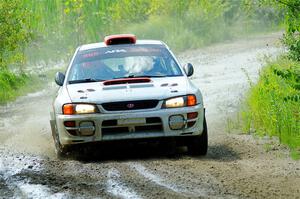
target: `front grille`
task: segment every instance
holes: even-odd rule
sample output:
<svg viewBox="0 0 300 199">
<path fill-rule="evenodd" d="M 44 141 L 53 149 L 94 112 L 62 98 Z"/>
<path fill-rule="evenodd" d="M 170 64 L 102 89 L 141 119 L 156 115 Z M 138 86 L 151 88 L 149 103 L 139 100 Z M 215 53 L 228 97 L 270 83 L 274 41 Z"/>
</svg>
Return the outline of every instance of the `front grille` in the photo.
<svg viewBox="0 0 300 199">
<path fill-rule="evenodd" d="M 101 127 L 102 134 L 103 136 L 107 135 L 111 135 L 131 133 L 142 133 L 153 132 L 157 132 L 159 133 L 163 131 L 163 127 L 161 119 L 158 117 L 149 117 L 151 118 L 146 118 L 146 122 L 145 124 L 141 124 L 122 126 L 118 126 L 117 120 L 106 120 L 102 122 L 102 129 Z"/>
<path fill-rule="evenodd" d="M 158 131 L 162 131 L 162 125 L 154 125 L 150 126 L 136 126 L 135 129 L 136 132 L 147 132 Z"/>
<path fill-rule="evenodd" d="M 131 110 L 148 109 L 155 108 L 157 105 L 159 101 L 160 100 L 140 100 L 138 101 L 129 101 L 117 102 L 103 103 L 102 106 L 106 111 L 118 111 Z"/>
<path fill-rule="evenodd" d="M 106 120 L 102 122 L 102 126 L 117 126 L 117 120 Z"/>
<path fill-rule="evenodd" d="M 127 127 L 116 127 L 114 128 L 102 128 L 102 135 L 107 135 L 111 134 L 110 135 L 122 133 L 127 133 L 129 132 L 129 128 Z"/>
</svg>

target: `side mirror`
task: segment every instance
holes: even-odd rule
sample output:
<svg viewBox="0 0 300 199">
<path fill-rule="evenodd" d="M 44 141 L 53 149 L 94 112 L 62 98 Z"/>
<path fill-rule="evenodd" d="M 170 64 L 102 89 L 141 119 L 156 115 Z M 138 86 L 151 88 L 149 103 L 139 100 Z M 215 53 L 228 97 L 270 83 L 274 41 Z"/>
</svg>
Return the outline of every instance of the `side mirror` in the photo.
<svg viewBox="0 0 300 199">
<path fill-rule="evenodd" d="M 57 72 L 55 76 L 55 81 L 57 85 L 62 86 L 64 82 L 65 76 L 63 73 L 59 72 Z"/>
<path fill-rule="evenodd" d="M 187 63 L 189 64 L 184 65 L 184 70 L 187 76 L 189 77 L 193 75 L 194 71 L 193 65 L 191 63 Z"/>
</svg>

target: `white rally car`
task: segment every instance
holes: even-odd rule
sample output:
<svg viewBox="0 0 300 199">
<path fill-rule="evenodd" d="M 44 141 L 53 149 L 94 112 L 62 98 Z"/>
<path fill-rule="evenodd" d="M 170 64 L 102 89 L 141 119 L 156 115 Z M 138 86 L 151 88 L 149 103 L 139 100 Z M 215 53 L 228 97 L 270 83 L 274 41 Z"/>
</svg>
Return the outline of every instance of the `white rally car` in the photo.
<svg viewBox="0 0 300 199">
<path fill-rule="evenodd" d="M 200 90 L 188 79 L 193 73 L 193 66 L 189 63 L 182 68 L 166 44 L 160 41 L 152 40 L 136 40 L 136 36 L 129 34 L 105 36 L 104 42 L 84 45 L 78 47 L 65 74 L 58 72 L 55 78 L 56 83 L 60 86 L 53 104 L 53 109 L 50 122 L 56 150 L 58 156 L 66 155 L 70 147 L 82 143 L 104 142 L 106 141 L 143 139 L 141 140 L 153 139 L 172 138 L 188 147 L 188 152 L 195 155 L 205 155 L 207 151 L 207 127 L 202 96 Z"/>
</svg>

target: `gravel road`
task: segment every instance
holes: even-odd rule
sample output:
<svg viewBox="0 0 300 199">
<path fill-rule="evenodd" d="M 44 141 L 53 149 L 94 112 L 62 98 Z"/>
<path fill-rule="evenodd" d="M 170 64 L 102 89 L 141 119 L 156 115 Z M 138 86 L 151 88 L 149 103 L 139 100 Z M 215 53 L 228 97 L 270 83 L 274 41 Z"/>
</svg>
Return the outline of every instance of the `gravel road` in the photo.
<svg viewBox="0 0 300 199">
<path fill-rule="evenodd" d="M 209 147 L 207 156 L 199 158 L 187 156 L 185 148 L 174 148 L 171 143 L 167 147 L 153 144 L 125 145 L 120 143 L 106 146 L 96 146 L 92 155 L 88 154 L 86 158 L 78 157 L 65 160 L 59 160 L 55 157 L 53 142 L 50 134 L 49 117 L 49 112 L 56 86 L 53 82 L 49 82 L 48 87 L 41 91 L 20 98 L 15 101 L 4 106 L 0 106 L 0 198 L 300 198 L 300 162 L 290 159 L 288 149 L 278 144 L 276 139 L 259 138 L 239 132 L 228 133 L 226 129 L 226 119 L 232 117 L 238 109 L 238 103 L 249 87 L 247 76 L 253 81 L 257 80 L 258 72 L 262 65 L 262 57 L 273 57 L 279 54 L 282 49 L 276 46 L 280 33 L 266 35 L 220 44 L 196 50 L 186 51 L 178 56 L 182 63 L 192 62 L 195 68 L 195 74 L 192 78 L 195 83 L 202 90 L 206 107 L 209 133 Z M 168 153 L 176 149 L 176 155 Z"/>
</svg>

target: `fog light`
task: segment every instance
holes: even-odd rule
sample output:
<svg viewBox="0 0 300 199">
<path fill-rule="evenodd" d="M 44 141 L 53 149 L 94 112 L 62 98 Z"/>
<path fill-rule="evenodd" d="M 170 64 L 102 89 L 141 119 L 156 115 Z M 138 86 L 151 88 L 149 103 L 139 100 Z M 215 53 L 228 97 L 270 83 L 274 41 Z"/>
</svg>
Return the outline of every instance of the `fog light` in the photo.
<svg viewBox="0 0 300 199">
<path fill-rule="evenodd" d="M 195 125 L 196 121 L 192 121 L 187 123 L 187 128 L 189 128 Z"/>
<path fill-rule="evenodd" d="M 187 119 L 194 119 L 198 117 L 198 112 L 192 112 L 187 114 Z"/>
<path fill-rule="evenodd" d="M 76 123 L 75 125 L 75 121 L 65 121 L 64 124 L 66 127 L 75 127 Z"/>
<path fill-rule="evenodd" d="M 94 134 L 95 128 L 94 123 L 90 121 L 86 121 L 88 122 L 81 122 L 79 126 L 79 129 L 80 135 L 85 136 L 90 136 Z"/>
<path fill-rule="evenodd" d="M 183 115 L 172 115 L 174 116 L 170 116 L 169 119 L 169 123 L 170 129 L 174 130 L 178 130 L 183 128 L 185 124 L 185 121 Z"/>
</svg>

